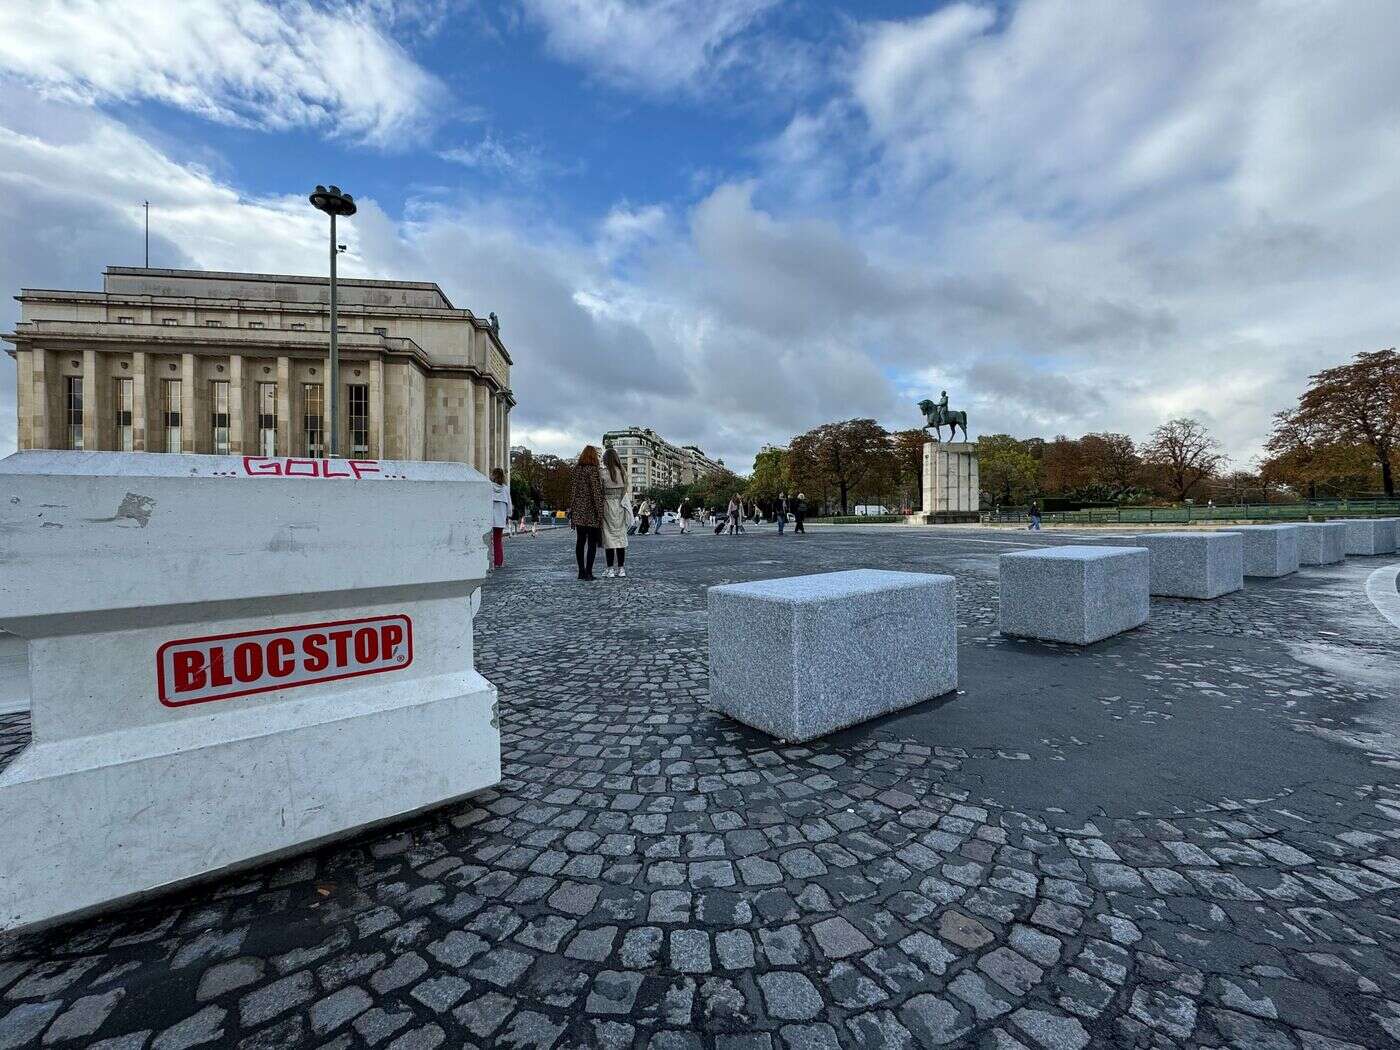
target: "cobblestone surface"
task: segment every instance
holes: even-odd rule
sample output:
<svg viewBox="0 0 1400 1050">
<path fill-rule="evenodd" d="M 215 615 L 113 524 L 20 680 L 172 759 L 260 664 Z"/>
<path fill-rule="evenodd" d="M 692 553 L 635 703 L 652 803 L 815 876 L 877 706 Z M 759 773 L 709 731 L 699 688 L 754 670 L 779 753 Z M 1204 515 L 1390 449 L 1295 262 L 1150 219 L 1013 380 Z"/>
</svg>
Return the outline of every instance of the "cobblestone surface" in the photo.
<svg viewBox="0 0 1400 1050">
<path fill-rule="evenodd" d="M 1367 605 L 1361 583 L 1384 557 L 1315 568 L 1208 603 L 1154 599 L 1150 625 L 1087 650 L 1006 640 L 996 635 L 996 553 L 1063 538 L 1020 533 L 815 529 L 807 537 L 666 535 L 633 543 L 627 581 L 576 582 L 566 536 L 511 542 L 509 567 L 489 581 L 477 626 L 478 666 L 502 691 L 504 783 L 471 801 L 304 856 L 41 935 L 0 941 L 0 1046 L 196 1047 L 703 1047 L 762 1050 L 969 1045 L 1003 1048 L 1230 1046 L 1316 1049 L 1400 1044 L 1400 661 L 1400 636 Z M 711 584 L 857 566 L 950 572 L 959 577 L 960 693 L 802 747 L 785 747 L 707 710 L 705 587 Z M 27 739 L 23 718 L 0 719 L 0 764 Z"/>
</svg>

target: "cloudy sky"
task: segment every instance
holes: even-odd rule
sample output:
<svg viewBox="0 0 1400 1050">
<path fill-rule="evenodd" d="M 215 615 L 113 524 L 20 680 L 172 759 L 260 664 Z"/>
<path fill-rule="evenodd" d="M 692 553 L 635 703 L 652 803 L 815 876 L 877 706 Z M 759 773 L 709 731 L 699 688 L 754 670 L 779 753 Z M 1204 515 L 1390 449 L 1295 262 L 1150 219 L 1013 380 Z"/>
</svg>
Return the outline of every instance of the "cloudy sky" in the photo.
<svg viewBox="0 0 1400 1050">
<path fill-rule="evenodd" d="M 0 327 L 12 330 L 19 287 L 98 288 L 104 264 L 141 264 L 141 200 L 151 200 L 153 265 L 323 273 L 325 228 L 304 197 L 316 182 L 338 182 L 361 202 L 348 234 L 350 274 L 438 281 L 457 305 L 498 314 L 516 365 L 515 440 L 569 454 L 610 427 L 638 423 L 719 454 L 743 473 L 757 448 L 827 420 L 872 415 L 892 427 L 918 424 L 912 402 L 946 387 L 977 433 L 1051 434 L 1113 429 L 1141 437 L 1169 415 L 1203 418 L 1242 467 L 1258 453 L 1272 412 L 1291 403 L 1309 372 L 1396 342 L 1400 294 L 1400 4 L 1390 0 L 1027 0 L 997 3 L 884 0 L 9 0 L 0 10 Z M 14 448 L 14 365 L 0 357 L 0 454 Z"/>
</svg>

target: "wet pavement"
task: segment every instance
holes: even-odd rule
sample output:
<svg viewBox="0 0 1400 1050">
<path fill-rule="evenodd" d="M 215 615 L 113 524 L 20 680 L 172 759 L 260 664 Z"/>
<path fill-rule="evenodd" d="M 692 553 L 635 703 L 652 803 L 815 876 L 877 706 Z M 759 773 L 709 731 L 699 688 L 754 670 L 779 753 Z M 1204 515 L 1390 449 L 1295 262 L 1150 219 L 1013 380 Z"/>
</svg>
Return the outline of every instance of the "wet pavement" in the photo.
<svg viewBox="0 0 1400 1050">
<path fill-rule="evenodd" d="M 0 939 L 0 1048 L 58 1045 L 172 1049 L 197 1046 L 784 1048 L 1182 1046 L 1320 1048 L 1400 1044 L 1400 635 L 1365 595 L 1367 576 L 1395 558 L 1350 558 L 1205 603 L 1155 598 L 1149 625 L 1086 649 L 1003 639 L 996 632 L 996 554 L 1076 538 L 1065 534 L 868 527 L 726 537 L 669 533 L 632 542 L 628 580 L 575 581 L 568 535 L 511 540 L 508 567 L 488 582 L 476 631 L 478 668 L 501 689 L 505 779 L 498 791 L 298 857 L 33 937 Z M 864 566 L 951 573 L 958 578 L 959 692 L 804 746 L 787 747 L 707 710 L 705 587 L 718 583 Z M 28 738 L 24 717 L 0 717 L 0 764 Z"/>
</svg>

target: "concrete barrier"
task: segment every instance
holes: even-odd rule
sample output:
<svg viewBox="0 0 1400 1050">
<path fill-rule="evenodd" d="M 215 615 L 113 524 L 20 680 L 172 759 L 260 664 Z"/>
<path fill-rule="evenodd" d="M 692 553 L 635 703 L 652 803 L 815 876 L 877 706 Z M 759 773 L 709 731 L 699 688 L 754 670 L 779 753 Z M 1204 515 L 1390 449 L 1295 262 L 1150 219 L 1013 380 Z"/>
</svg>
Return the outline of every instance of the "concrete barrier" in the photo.
<svg viewBox="0 0 1400 1050">
<path fill-rule="evenodd" d="M 1212 531 L 1163 531 L 1145 533 L 1111 541 L 1116 545 L 1145 547 L 1150 553 L 1150 593 L 1155 596 L 1209 599 L 1243 589 L 1243 537 L 1237 534 Z"/>
<path fill-rule="evenodd" d="M 1346 554 L 1348 527 L 1345 521 L 1299 523 L 1298 549 L 1300 565 L 1324 565 L 1344 561 Z"/>
<path fill-rule="evenodd" d="M 1392 518 L 1349 519 L 1345 523 L 1347 529 L 1345 554 L 1350 555 L 1369 556 L 1392 553 L 1397 547 L 1397 520 Z"/>
<path fill-rule="evenodd" d="M 1000 555 L 1000 631 L 1005 635 L 1086 645 L 1145 623 L 1150 611 L 1150 553 L 1146 547 L 1070 545 Z"/>
<path fill-rule="evenodd" d="M 27 712 L 30 708 L 27 651 L 26 640 L 4 632 L 0 632 L 0 715 Z"/>
<path fill-rule="evenodd" d="M 1299 566 L 1299 526 L 1279 524 L 1240 526 L 1223 531 L 1241 534 L 1244 538 L 1244 576 L 1249 577 L 1276 578 L 1296 572 Z"/>
<path fill-rule="evenodd" d="M 35 927 L 280 855 L 450 801 L 500 782 L 500 751 L 495 689 L 473 669 L 471 595 L 486 574 L 487 481 L 465 465 L 98 453 L 21 452 L 1 461 L 0 628 L 28 640 L 33 742 L 0 773 L 0 824 L 7 840 L 0 862 L 0 931 Z"/>
<path fill-rule="evenodd" d="M 708 590 L 711 704 L 727 715 L 785 741 L 805 741 L 951 691 L 957 685 L 955 582 L 952 576 L 873 570 L 853 570 L 712 587 Z"/>
</svg>

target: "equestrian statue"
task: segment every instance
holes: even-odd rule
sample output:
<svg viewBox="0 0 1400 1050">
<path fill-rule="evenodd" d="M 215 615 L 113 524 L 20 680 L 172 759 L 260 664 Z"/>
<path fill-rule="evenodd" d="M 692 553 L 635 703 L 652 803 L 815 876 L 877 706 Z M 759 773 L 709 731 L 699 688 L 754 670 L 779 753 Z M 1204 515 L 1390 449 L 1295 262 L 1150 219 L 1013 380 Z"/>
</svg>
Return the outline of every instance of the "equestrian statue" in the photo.
<svg viewBox="0 0 1400 1050">
<path fill-rule="evenodd" d="M 968 440 L 966 411 L 955 411 L 948 409 L 948 397 L 945 389 L 937 403 L 925 399 L 917 403 L 926 420 L 925 428 L 934 428 L 936 440 L 941 441 L 941 427 L 947 425 L 950 429 L 950 441 L 956 439 L 957 428 L 961 426 L 965 441 Z"/>
</svg>

